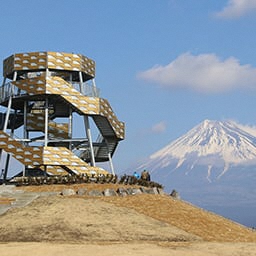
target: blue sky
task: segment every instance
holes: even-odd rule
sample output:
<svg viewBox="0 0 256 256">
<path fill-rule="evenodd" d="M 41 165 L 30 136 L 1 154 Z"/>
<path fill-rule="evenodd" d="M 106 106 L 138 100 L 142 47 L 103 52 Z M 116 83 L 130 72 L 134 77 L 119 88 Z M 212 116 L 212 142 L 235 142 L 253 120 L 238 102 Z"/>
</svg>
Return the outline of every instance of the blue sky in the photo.
<svg viewBox="0 0 256 256">
<path fill-rule="evenodd" d="M 115 167 L 118 171 L 129 168 L 137 161 L 153 153 L 206 119 L 222 120 L 231 119 L 243 124 L 256 125 L 256 38 L 255 34 L 256 20 L 256 0 L 135 0 L 54 0 L 0 0 L 0 29 L 1 33 L 0 50 L 1 61 L 13 53 L 37 51 L 57 51 L 81 53 L 96 61 L 96 83 L 101 91 L 101 97 L 108 99 L 119 119 L 126 123 L 126 139 L 121 142 L 113 159 Z"/>
</svg>

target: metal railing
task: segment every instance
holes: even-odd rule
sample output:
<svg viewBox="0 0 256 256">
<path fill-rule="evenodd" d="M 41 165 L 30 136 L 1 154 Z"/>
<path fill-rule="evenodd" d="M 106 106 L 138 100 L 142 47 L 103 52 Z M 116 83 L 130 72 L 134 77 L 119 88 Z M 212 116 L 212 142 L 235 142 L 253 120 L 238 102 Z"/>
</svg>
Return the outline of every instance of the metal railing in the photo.
<svg viewBox="0 0 256 256">
<path fill-rule="evenodd" d="M 99 97 L 100 95 L 100 91 L 98 87 L 97 89 L 97 87 L 86 82 L 82 84 L 77 82 L 72 82 L 73 87 L 82 94 L 86 96 L 93 97 Z"/>
<path fill-rule="evenodd" d="M 11 82 L 9 82 L 0 87 L 0 102 L 2 102 L 9 98 L 11 96 L 15 96 L 13 97 L 29 94 L 24 90 L 22 90 L 20 89 Z"/>
<path fill-rule="evenodd" d="M 28 92 L 20 89 L 11 82 L 7 82 L 9 83 L 6 83 L 0 87 L 0 102 L 2 102 L 6 100 L 11 96 L 15 97 L 19 96 L 28 95 Z M 99 97 L 100 95 L 100 90 L 94 85 L 92 85 L 86 82 L 82 84 L 80 83 L 74 83 L 72 82 L 73 87 L 82 94 L 86 96 L 93 97 Z"/>
</svg>

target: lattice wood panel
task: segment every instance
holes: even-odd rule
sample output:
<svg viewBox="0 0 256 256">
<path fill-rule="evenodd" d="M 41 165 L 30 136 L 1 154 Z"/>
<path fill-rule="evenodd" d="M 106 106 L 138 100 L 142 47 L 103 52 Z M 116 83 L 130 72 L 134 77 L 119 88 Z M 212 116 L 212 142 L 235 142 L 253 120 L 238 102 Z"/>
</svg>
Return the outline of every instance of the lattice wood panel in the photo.
<svg viewBox="0 0 256 256">
<path fill-rule="evenodd" d="M 12 154 L 12 156 L 25 165 L 42 165 L 43 161 L 42 156 L 42 151 L 43 153 L 42 147 L 27 147 L 23 145 L 23 144 L 11 137 L 6 133 L 2 131 L 0 131 L 0 148 L 11 154 Z"/>
<path fill-rule="evenodd" d="M 44 132 L 45 127 L 45 113 L 44 112 L 35 114 L 31 113 L 27 114 L 27 130 L 30 131 L 39 131 Z M 53 138 L 62 139 L 67 139 L 68 137 L 68 124 L 64 123 L 57 123 L 53 121 L 49 121 L 48 123 L 48 127 L 49 137 Z"/>
</svg>

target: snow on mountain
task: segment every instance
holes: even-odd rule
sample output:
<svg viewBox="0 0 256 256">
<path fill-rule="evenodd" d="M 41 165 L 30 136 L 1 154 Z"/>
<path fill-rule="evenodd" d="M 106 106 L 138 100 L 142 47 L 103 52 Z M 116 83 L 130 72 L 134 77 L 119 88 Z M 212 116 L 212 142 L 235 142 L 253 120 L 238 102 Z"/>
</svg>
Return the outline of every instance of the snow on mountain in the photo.
<svg viewBox="0 0 256 256">
<path fill-rule="evenodd" d="M 176 170 L 185 164 L 191 169 L 198 165 L 207 167 L 208 177 L 212 169 L 216 167 L 222 168 L 220 175 L 221 176 L 228 170 L 231 165 L 256 164 L 256 128 L 251 127 L 239 124 L 233 121 L 227 121 L 223 122 L 217 121 L 206 120 L 201 123 L 182 136 L 150 156 L 138 169 L 146 168 L 153 172 L 165 168 L 174 164 Z"/>
<path fill-rule="evenodd" d="M 255 186 L 256 180 L 256 128 L 239 124 L 233 121 L 223 121 L 225 122 L 205 120 L 182 136 L 147 158 L 142 165 L 138 166 L 135 170 L 140 171 L 146 169 L 150 172 L 153 180 L 158 182 L 164 186 L 165 191 L 169 193 L 174 189 L 179 192 L 181 198 L 203 208 L 217 213 L 238 222 L 251 227 L 256 225 L 255 213 L 256 207 L 256 190 Z"/>
</svg>

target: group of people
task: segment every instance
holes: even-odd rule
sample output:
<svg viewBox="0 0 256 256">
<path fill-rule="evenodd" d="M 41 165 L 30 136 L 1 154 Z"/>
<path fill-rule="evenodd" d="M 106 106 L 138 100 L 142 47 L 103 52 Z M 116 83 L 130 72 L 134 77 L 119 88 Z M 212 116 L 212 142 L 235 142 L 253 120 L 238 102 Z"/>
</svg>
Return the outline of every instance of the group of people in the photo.
<svg viewBox="0 0 256 256">
<path fill-rule="evenodd" d="M 136 171 L 135 171 L 133 175 L 135 178 L 140 179 L 147 181 L 150 181 L 150 175 L 148 171 L 144 170 L 143 170 L 140 176 Z"/>
</svg>

